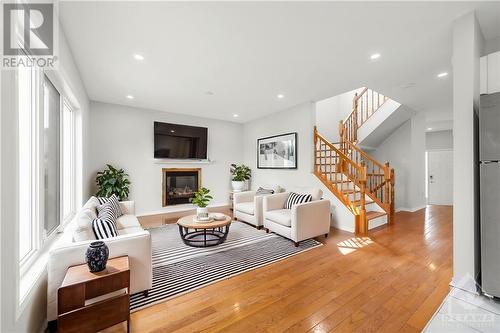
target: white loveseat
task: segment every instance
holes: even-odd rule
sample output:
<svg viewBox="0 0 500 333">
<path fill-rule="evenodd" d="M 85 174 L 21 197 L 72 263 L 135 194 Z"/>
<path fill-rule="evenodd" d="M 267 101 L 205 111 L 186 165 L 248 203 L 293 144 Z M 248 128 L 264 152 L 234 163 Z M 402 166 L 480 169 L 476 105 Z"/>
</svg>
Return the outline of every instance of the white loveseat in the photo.
<svg viewBox="0 0 500 333">
<path fill-rule="evenodd" d="M 65 229 L 61 238 L 65 240 L 49 253 L 48 266 L 47 311 L 48 322 L 57 319 L 57 291 L 60 286 L 69 267 L 85 263 L 85 252 L 91 242 L 96 241 L 91 225 L 93 219 L 97 217 L 96 207 L 99 203 L 96 198 L 92 196 Z M 118 236 L 104 240 L 109 249 L 109 258 L 128 255 L 130 267 L 130 279 L 131 293 L 146 292 L 152 287 L 151 237 L 148 231 L 143 230 L 135 214 L 133 201 L 120 202 L 120 207 L 123 213 L 116 221 Z"/>
<path fill-rule="evenodd" d="M 267 196 L 263 198 L 263 224 L 267 232 L 271 231 L 284 237 L 291 239 L 297 247 L 300 241 L 324 235 L 326 237 L 330 230 L 330 200 L 321 200 L 323 192 L 319 189 L 315 189 L 307 192 L 312 195 L 312 201 L 295 205 L 290 209 L 286 209 L 285 205 L 290 192 L 279 193 Z"/>
</svg>

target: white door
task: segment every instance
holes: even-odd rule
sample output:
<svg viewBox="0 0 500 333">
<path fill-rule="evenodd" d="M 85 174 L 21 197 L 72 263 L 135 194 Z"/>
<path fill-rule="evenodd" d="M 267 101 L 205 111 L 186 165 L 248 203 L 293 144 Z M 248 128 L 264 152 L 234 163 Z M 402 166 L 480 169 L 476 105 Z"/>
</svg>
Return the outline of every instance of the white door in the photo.
<svg viewBox="0 0 500 333">
<path fill-rule="evenodd" d="M 453 151 L 449 150 L 445 150 L 441 151 L 428 151 L 428 204 L 443 205 L 453 205 Z"/>
</svg>

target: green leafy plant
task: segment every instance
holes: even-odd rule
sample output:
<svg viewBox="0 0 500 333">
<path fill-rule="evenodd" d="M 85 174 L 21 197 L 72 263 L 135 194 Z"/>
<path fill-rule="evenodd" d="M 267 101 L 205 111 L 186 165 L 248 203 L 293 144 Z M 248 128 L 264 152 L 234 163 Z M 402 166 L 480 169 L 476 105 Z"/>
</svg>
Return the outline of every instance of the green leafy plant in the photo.
<svg viewBox="0 0 500 333">
<path fill-rule="evenodd" d="M 127 200 L 129 193 L 129 187 L 131 183 L 128 178 L 128 174 L 125 173 L 123 169 L 117 169 L 111 165 L 107 164 L 107 169 L 97 172 L 96 182 L 99 189 L 96 194 L 97 196 L 104 197 L 110 197 L 113 193 L 118 197 L 120 201 Z"/>
<path fill-rule="evenodd" d="M 249 167 L 245 165 L 241 165 L 231 164 L 231 168 L 232 180 L 235 181 L 245 181 L 250 179 L 251 177 L 251 171 Z"/>
<path fill-rule="evenodd" d="M 202 187 L 200 190 L 194 193 L 194 196 L 191 200 L 192 203 L 201 208 L 207 207 L 210 201 L 210 200 L 214 198 L 209 194 L 210 190 L 206 188 Z"/>
</svg>

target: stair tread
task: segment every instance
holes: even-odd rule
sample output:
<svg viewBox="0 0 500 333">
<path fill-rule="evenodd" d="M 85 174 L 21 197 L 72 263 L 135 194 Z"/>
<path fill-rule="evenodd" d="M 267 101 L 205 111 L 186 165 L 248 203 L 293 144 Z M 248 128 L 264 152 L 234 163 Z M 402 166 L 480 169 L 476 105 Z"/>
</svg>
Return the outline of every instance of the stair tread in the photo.
<svg viewBox="0 0 500 333">
<path fill-rule="evenodd" d="M 356 200 L 352 201 L 355 205 L 359 205 L 361 204 L 361 200 L 359 199 L 360 200 Z M 365 205 L 371 204 L 375 202 L 371 200 L 365 200 Z"/>
<path fill-rule="evenodd" d="M 387 215 L 388 214 L 384 212 L 374 211 L 368 211 L 367 213 L 366 211 L 366 216 L 367 220 L 375 219 L 376 218 Z"/>
<path fill-rule="evenodd" d="M 342 193 L 347 194 L 356 193 L 360 193 L 360 190 L 354 189 L 346 189 L 342 191 Z"/>
</svg>

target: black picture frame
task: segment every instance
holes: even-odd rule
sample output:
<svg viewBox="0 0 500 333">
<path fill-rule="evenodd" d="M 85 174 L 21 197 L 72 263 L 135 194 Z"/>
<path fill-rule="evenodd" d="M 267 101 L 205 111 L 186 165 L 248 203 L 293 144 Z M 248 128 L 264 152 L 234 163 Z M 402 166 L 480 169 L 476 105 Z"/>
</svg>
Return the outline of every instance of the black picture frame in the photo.
<svg viewBox="0 0 500 333">
<path fill-rule="evenodd" d="M 257 169 L 298 169 L 298 154 L 297 156 L 298 148 L 298 137 L 297 132 L 292 132 L 271 136 L 265 137 L 257 139 Z M 282 165 L 276 165 L 264 164 L 262 160 L 261 161 L 262 156 L 267 154 L 262 154 L 261 147 L 262 144 L 270 144 L 279 142 L 278 138 L 282 137 L 285 138 L 288 136 L 292 136 L 292 142 L 291 146 L 292 152 L 289 151 L 288 154 L 284 153 L 284 155 L 292 155 L 294 158 L 290 166 L 285 163 Z M 272 139 L 277 139 L 274 141 L 269 141 Z M 275 155 L 276 153 L 275 151 L 271 154 Z M 282 158 L 285 156 L 281 156 Z"/>
</svg>

